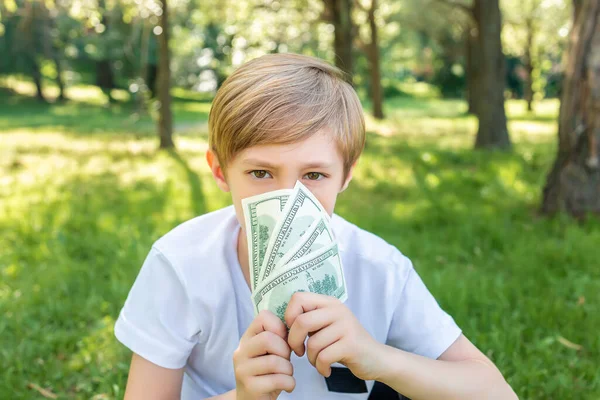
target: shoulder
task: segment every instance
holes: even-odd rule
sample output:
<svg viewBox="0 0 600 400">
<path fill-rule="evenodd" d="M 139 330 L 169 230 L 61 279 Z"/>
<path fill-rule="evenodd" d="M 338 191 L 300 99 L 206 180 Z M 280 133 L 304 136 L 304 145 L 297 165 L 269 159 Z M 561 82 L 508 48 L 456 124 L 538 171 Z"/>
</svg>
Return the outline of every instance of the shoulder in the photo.
<svg viewBox="0 0 600 400">
<path fill-rule="evenodd" d="M 225 208 L 202 215 L 182 223 L 174 228 L 156 241 L 153 245 L 153 249 L 159 253 L 177 270 L 184 270 L 192 266 L 202 265 L 209 258 L 214 262 L 226 255 L 227 245 L 238 227 L 239 227 L 233 206 Z"/>
<path fill-rule="evenodd" d="M 188 249 L 192 247 L 196 249 L 214 244 L 215 241 L 223 241 L 221 235 L 227 231 L 235 221 L 235 213 L 232 205 L 231 206 L 199 216 L 184 222 L 177 226 L 161 237 L 154 243 L 154 247 L 165 254 Z"/>
<path fill-rule="evenodd" d="M 354 260 L 350 264 L 360 265 L 361 270 L 368 268 L 370 273 L 375 273 L 386 279 L 393 275 L 395 278 L 404 279 L 413 268 L 411 261 L 405 256 L 394 246 L 390 244 L 380 237 L 357 226 L 346 220 L 338 215 L 334 214 L 332 221 L 332 228 L 339 244 L 341 253 L 343 254 L 345 259 Z"/>
</svg>

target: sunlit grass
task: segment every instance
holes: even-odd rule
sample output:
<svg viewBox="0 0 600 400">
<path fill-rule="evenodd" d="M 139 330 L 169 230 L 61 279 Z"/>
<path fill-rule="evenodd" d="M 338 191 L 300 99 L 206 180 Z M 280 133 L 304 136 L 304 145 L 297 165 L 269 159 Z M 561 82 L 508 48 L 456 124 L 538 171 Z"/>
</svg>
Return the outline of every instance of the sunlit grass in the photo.
<svg viewBox="0 0 600 400">
<path fill-rule="evenodd" d="M 98 136 L 107 135 L 112 138 L 116 135 L 130 136 L 156 136 L 157 102 L 150 101 L 147 108 L 140 106 L 127 91 L 113 88 L 113 95 L 119 102 L 109 105 L 107 99 L 97 87 L 82 85 L 69 88 L 67 92 L 68 102 L 55 102 L 57 87 L 49 83 L 45 90 L 51 103 L 37 102 L 26 96 L 33 96 L 34 88 L 32 83 L 9 77 L 4 79 L 5 87 L 9 87 L 11 91 L 0 91 L 0 131 L 20 132 L 63 133 L 89 136 L 90 135 Z M 177 116 L 174 127 L 175 131 L 181 135 L 194 136 L 205 134 L 210 106 L 210 98 L 205 95 L 193 95 L 174 88 L 172 110 Z"/>
<path fill-rule="evenodd" d="M 77 102 L 95 105 L 100 105 L 105 104 L 106 100 L 100 88 L 96 86 L 86 85 L 70 85 L 65 89 L 65 94 L 67 98 Z M 8 76 L 0 79 L 1 86 L 8 88 L 18 94 L 25 96 L 33 97 L 36 93 L 36 88 L 33 82 L 13 76 Z M 48 101 L 55 101 L 59 95 L 59 90 L 57 85 L 52 82 L 44 81 L 44 88 L 43 92 Z M 112 89 L 112 95 L 116 100 L 125 101 L 130 99 L 130 94 L 126 91 L 122 89 Z"/>
<path fill-rule="evenodd" d="M 387 103 L 388 119 L 380 122 L 368 119 L 369 137 L 350 188 L 339 197 L 336 210 L 342 216 L 383 237 L 407 254 L 440 304 L 452 314 L 467 336 L 494 360 L 523 399 L 575 398 L 592 399 L 600 398 L 600 378 L 597 372 L 600 337 L 595 333 L 600 323 L 600 288 L 596 245 L 600 242 L 600 221 L 592 218 L 580 224 L 563 217 L 544 219 L 537 212 L 544 180 L 555 152 L 557 103 L 553 100 L 537 103 L 535 114 L 526 113 L 523 102 L 507 102 L 514 153 L 472 151 L 477 120 L 465 114 L 466 104 L 452 100 L 400 98 Z M 112 326 L 142 262 L 153 241 L 186 219 L 229 205 L 230 199 L 215 186 L 204 159 L 209 100 L 178 90 L 175 103 L 177 152 L 159 152 L 152 117 L 135 115 L 135 106 L 126 102 L 109 108 L 93 105 L 96 100 L 47 106 L 17 96 L 0 98 L 0 314 L 0 398 L 21 399 L 39 398 L 37 391 L 27 387 L 31 382 L 66 398 L 122 399 L 130 354 L 113 337 Z"/>
</svg>

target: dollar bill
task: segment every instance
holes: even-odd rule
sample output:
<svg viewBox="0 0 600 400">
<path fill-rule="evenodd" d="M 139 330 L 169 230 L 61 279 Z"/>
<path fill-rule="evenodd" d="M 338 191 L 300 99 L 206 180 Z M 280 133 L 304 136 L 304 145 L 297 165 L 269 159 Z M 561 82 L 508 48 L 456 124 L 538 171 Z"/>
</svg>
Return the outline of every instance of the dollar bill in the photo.
<svg viewBox="0 0 600 400">
<path fill-rule="evenodd" d="M 334 242 L 334 236 L 331 229 L 328 220 L 322 216 L 313 222 L 313 223 L 302 236 L 295 246 L 290 249 L 279 261 L 277 265 L 275 266 L 274 271 L 281 269 L 286 264 L 297 260 L 308 254 L 330 245 Z"/>
<path fill-rule="evenodd" d="M 262 282 L 254 291 L 252 297 L 255 314 L 264 309 L 271 311 L 282 320 L 289 301 L 292 295 L 299 291 L 312 292 L 336 297 L 342 302 L 347 300 L 347 292 L 338 245 L 334 243 L 329 246 L 312 253 L 287 265 L 283 269 L 275 271 L 267 280 Z"/>
<path fill-rule="evenodd" d="M 322 216 L 328 219 L 330 219 L 323 207 L 310 191 L 301 182 L 297 182 L 276 225 L 272 232 L 266 251 L 266 255 L 260 268 L 259 280 L 262 281 L 266 279 L 283 256 L 294 246 L 315 220 Z"/>
<path fill-rule="evenodd" d="M 247 237 L 249 262 L 251 277 L 250 275 L 252 291 L 258 285 L 260 269 L 265 256 L 270 237 L 293 190 L 285 189 L 262 194 L 241 200 L 245 221 L 246 239 Z"/>
</svg>

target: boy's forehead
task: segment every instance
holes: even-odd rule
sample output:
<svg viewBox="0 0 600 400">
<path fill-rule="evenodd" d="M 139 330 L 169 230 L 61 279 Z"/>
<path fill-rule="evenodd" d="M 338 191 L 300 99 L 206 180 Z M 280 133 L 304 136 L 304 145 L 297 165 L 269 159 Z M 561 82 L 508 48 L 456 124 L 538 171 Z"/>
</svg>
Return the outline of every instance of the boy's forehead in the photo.
<svg viewBox="0 0 600 400">
<path fill-rule="evenodd" d="M 329 135 L 319 132 L 307 138 L 297 142 L 285 144 L 263 144 L 250 147 L 243 150 L 238 156 L 241 163 L 254 165 L 267 163 L 272 164 L 293 163 L 320 166 L 328 166 L 332 167 L 339 163 L 343 163 L 341 155 L 334 139 Z"/>
</svg>

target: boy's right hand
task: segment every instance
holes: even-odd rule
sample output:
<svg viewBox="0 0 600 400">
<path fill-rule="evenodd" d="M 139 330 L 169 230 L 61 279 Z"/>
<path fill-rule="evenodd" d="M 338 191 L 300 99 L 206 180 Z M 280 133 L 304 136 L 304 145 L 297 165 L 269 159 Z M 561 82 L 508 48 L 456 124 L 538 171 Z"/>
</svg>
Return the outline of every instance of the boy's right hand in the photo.
<svg viewBox="0 0 600 400">
<path fill-rule="evenodd" d="M 238 347 L 234 353 L 233 358 L 236 381 L 236 400 L 275 400 L 283 390 L 290 392 L 295 388 L 295 380 L 293 376 L 293 367 L 290 361 L 291 350 L 287 342 L 287 329 L 284 323 L 270 311 L 261 311 L 250 325 L 242 337 Z"/>
</svg>

